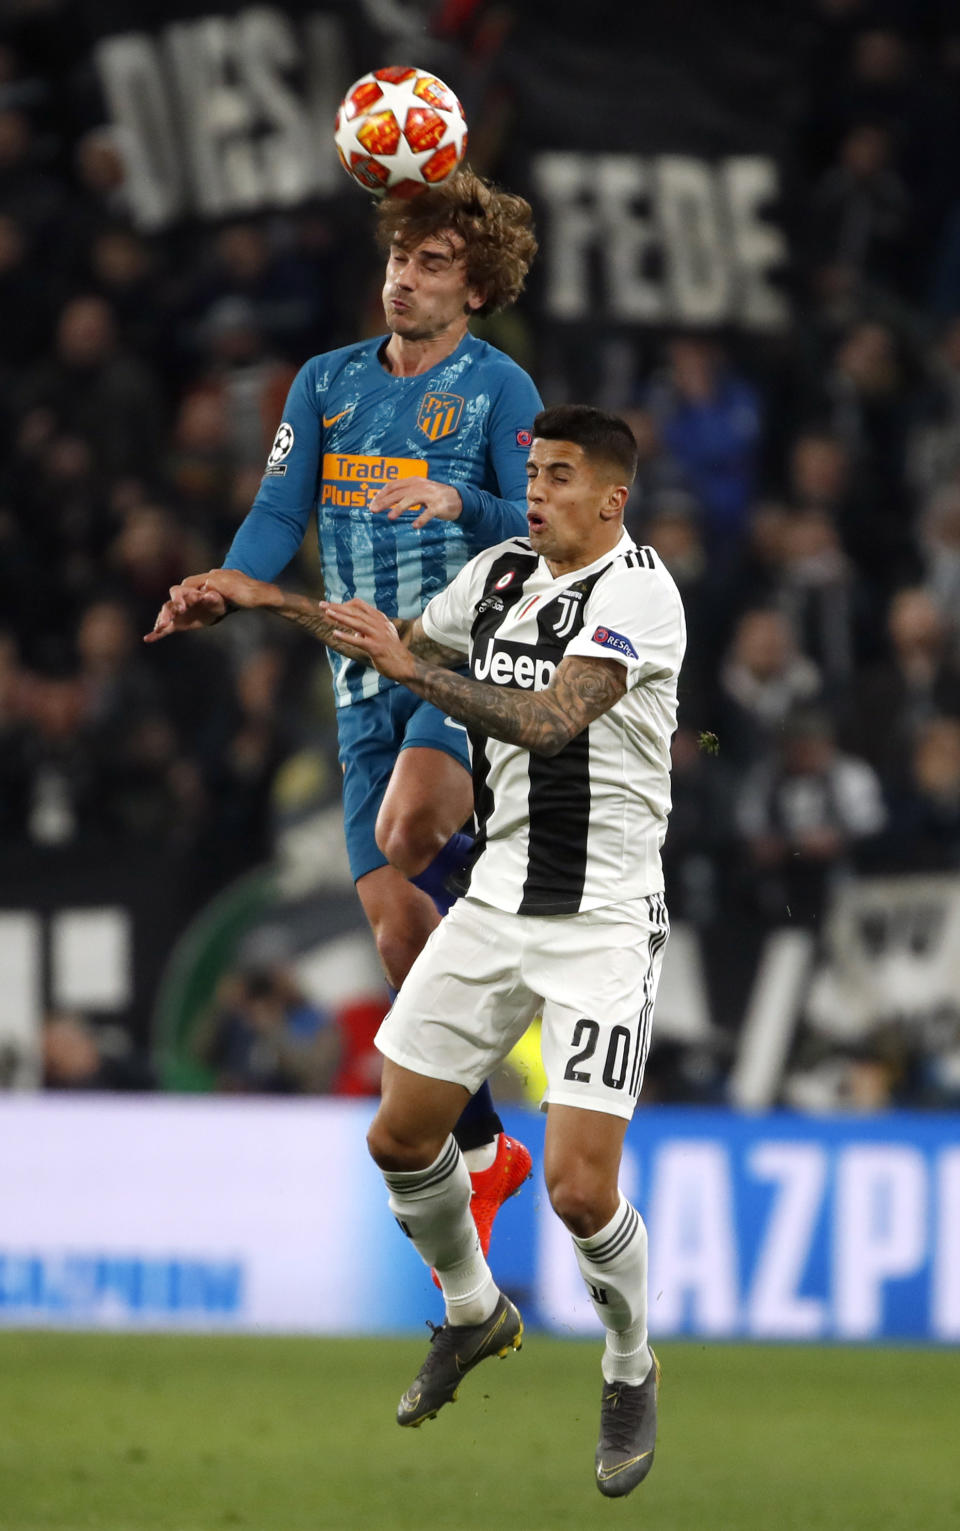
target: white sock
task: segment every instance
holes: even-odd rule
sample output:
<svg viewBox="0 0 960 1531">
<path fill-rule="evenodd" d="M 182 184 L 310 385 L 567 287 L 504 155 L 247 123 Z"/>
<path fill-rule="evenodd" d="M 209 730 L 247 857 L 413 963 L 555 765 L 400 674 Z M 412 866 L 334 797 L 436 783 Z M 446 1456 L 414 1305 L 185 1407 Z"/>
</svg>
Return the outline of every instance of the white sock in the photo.
<svg viewBox="0 0 960 1531">
<path fill-rule="evenodd" d="M 573 1238 L 576 1257 L 596 1311 L 606 1330 L 606 1345 L 602 1363 L 603 1376 L 607 1382 L 622 1381 L 637 1386 L 645 1379 L 652 1363 L 647 1337 L 647 1234 L 643 1222 L 635 1208 L 621 1195 L 618 1209 L 611 1221 L 594 1235 L 585 1239 Z"/>
<path fill-rule="evenodd" d="M 448 1321 L 454 1326 L 481 1323 L 493 1312 L 500 1294 L 482 1252 L 475 1225 L 469 1211 L 471 1188 L 469 1174 L 458 1146 L 451 1135 L 435 1161 L 420 1171 L 382 1173 L 389 1192 L 389 1208 L 426 1263 L 437 1271 L 445 1301 Z"/>
<path fill-rule="evenodd" d="M 488 1143 L 466 1150 L 461 1150 L 468 1170 L 471 1175 L 491 1168 L 497 1157 L 499 1133 Z"/>
</svg>

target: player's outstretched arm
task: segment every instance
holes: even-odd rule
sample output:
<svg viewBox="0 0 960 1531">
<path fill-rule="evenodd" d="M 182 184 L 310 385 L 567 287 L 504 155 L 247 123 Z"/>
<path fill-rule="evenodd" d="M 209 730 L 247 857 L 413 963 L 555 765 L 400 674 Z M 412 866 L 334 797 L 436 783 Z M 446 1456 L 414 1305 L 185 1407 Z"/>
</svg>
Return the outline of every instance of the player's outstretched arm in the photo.
<svg viewBox="0 0 960 1531">
<path fill-rule="evenodd" d="M 373 662 L 367 652 L 340 642 L 333 642 L 334 626 L 321 609 L 324 604 L 304 595 L 287 591 L 274 583 L 255 579 L 235 569 L 216 569 L 202 577 L 202 591 L 215 593 L 224 605 L 224 610 L 265 610 L 283 618 L 349 657 L 365 663 Z"/>
<path fill-rule="evenodd" d="M 325 615 L 334 625 L 333 644 L 342 651 L 346 642 L 365 652 L 378 670 L 433 703 L 450 716 L 484 734 L 544 756 L 554 756 L 596 718 L 613 706 L 626 693 L 627 673 L 618 661 L 571 655 L 560 662 L 547 690 L 535 692 L 500 687 L 449 672 L 441 663 L 463 664 L 463 655 L 440 647 L 427 637 L 419 620 L 409 624 L 394 623 L 362 601 L 354 600 L 341 606 L 320 603 Z"/>
<path fill-rule="evenodd" d="M 572 656 L 561 661 L 548 688 L 538 693 L 496 686 L 437 669 L 415 656 L 416 672 L 414 680 L 403 683 L 460 722 L 488 736 L 520 746 L 534 754 L 547 757 L 554 756 L 591 723 L 621 699 L 626 690 L 626 673 L 617 661 Z"/>
</svg>

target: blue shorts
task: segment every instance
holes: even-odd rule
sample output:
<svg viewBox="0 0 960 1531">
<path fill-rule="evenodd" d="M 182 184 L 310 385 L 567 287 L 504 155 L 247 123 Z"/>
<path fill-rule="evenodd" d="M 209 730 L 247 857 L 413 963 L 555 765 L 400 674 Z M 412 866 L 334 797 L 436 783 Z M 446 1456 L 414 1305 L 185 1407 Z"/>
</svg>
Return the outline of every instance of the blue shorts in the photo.
<svg viewBox="0 0 960 1531">
<path fill-rule="evenodd" d="M 343 805 L 345 834 L 351 873 L 355 881 L 370 871 L 387 864 L 375 841 L 375 824 L 398 754 L 407 747 L 425 747 L 443 752 L 470 770 L 467 734 L 463 726 L 398 684 L 370 698 L 342 707 L 337 712 L 339 759 L 343 773 Z"/>
</svg>

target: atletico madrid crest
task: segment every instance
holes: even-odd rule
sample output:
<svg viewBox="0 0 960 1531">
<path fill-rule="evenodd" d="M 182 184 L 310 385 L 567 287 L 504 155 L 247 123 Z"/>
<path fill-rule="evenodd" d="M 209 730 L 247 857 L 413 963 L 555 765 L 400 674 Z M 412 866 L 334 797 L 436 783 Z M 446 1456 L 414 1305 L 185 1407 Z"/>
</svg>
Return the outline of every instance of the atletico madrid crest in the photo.
<svg viewBox="0 0 960 1531">
<path fill-rule="evenodd" d="M 424 398 L 419 412 L 417 424 L 419 428 L 431 441 L 435 441 L 452 433 L 458 427 L 465 400 L 460 396 L 449 393 L 428 393 Z"/>
</svg>

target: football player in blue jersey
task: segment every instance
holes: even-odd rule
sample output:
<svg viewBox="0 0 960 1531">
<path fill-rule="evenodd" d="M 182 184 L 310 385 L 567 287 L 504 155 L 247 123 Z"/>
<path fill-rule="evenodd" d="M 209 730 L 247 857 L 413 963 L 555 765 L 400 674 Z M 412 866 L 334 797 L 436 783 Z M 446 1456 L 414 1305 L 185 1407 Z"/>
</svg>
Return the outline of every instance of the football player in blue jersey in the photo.
<svg viewBox="0 0 960 1531">
<path fill-rule="evenodd" d="M 526 459 L 540 399 L 529 376 L 506 355 L 470 334 L 469 321 L 515 302 L 536 250 L 529 205 L 465 170 L 408 201 L 385 198 L 378 207 L 378 239 L 388 258 L 382 297 L 388 333 L 312 358 L 300 370 L 291 388 L 257 496 L 222 565 L 271 582 L 291 563 L 315 514 L 326 598 L 341 603 L 357 595 L 397 618 L 414 618 L 478 551 L 526 531 Z M 467 738 L 462 726 L 370 668 L 328 650 L 336 697 L 346 839 L 353 877 L 389 983 L 397 990 L 453 897 L 449 886 L 465 863 L 472 843 L 462 831 L 473 809 Z M 497 1209 L 530 1174 L 530 1153 L 503 1132 L 487 1084 L 469 1102 L 456 1132 L 473 1180 L 472 1209 L 485 1250 Z M 211 625 L 228 614 L 228 602 L 207 586 L 202 572 L 173 587 L 146 642 Z"/>
</svg>

